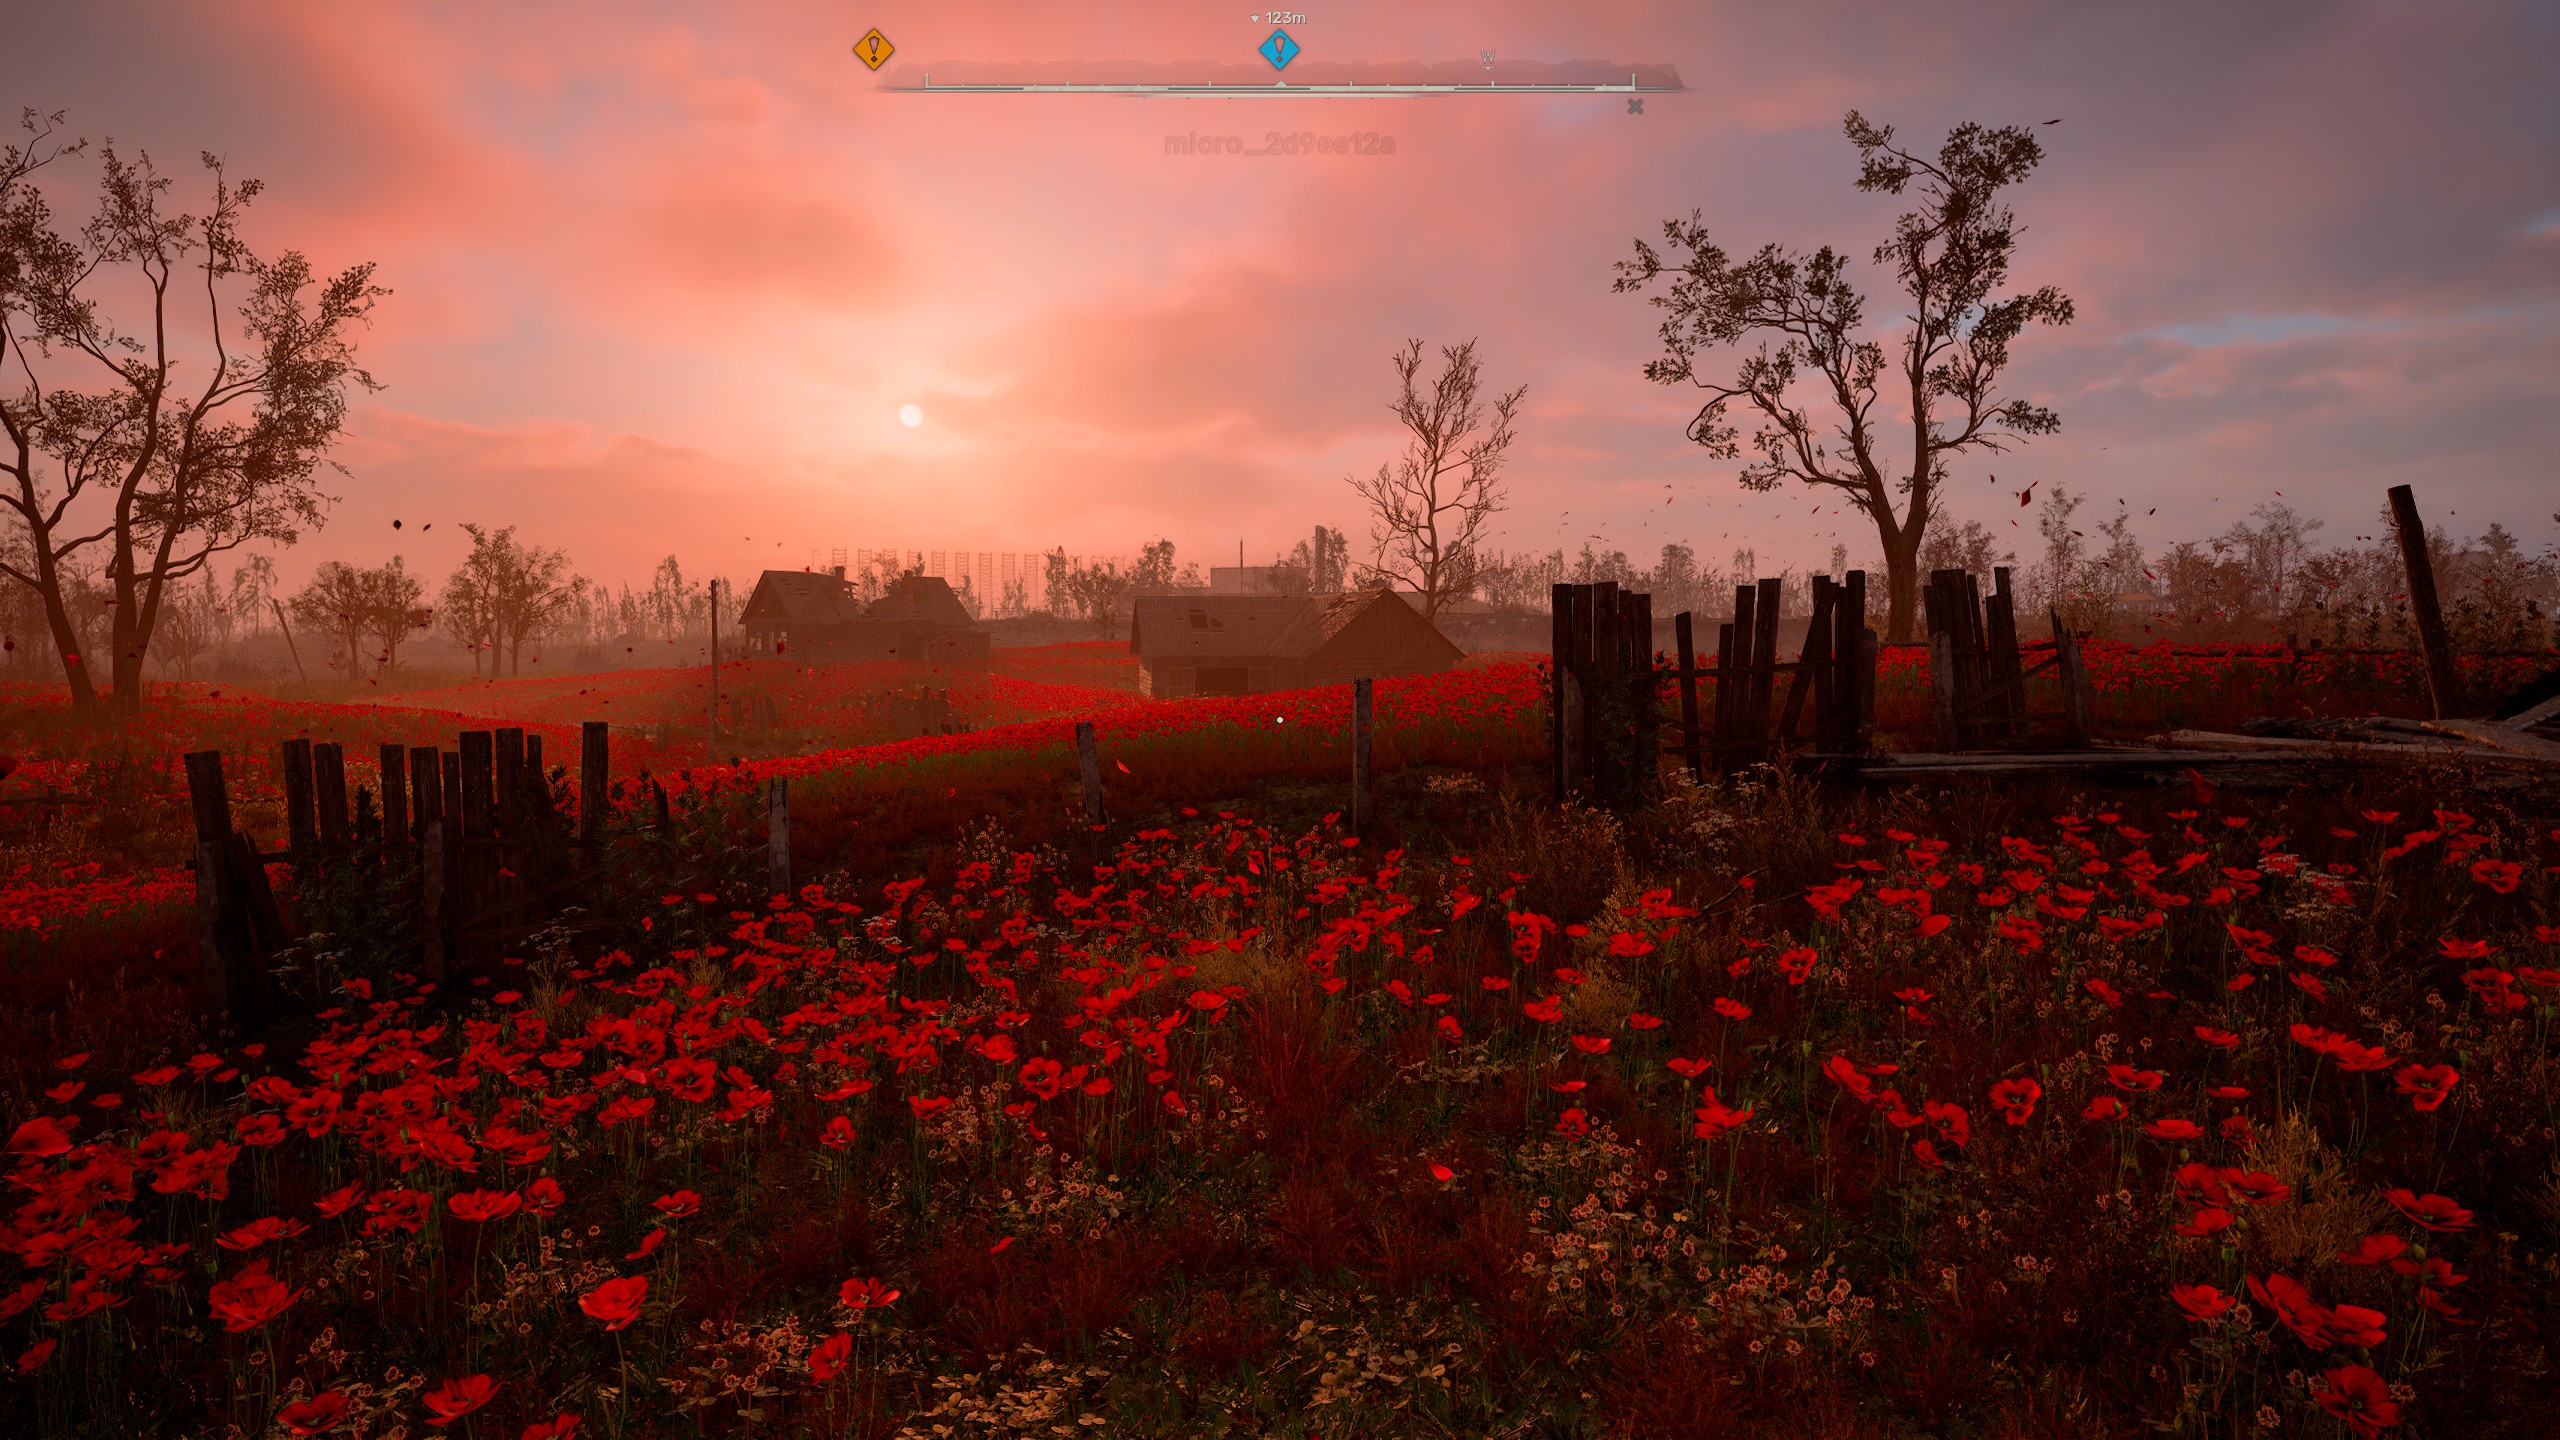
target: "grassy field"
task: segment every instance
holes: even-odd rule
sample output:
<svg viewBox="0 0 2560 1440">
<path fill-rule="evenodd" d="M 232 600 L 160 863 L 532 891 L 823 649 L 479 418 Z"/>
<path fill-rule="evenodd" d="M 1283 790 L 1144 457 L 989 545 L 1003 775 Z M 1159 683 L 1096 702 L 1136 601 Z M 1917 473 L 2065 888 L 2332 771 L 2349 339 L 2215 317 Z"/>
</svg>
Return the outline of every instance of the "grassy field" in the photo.
<svg viewBox="0 0 2560 1440">
<path fill-rule="evenodd" d="M 2546 1435 L 2559 1269 L 2560 834 L 2532 792 L 2481 792 L 2455 772 L 2349 779 L 2315 792 L 1823 791 L 1771 772 L 1616 818 L 1544 803 L 1538 676 L 1519 662 L 1380 686 L 1381 820 L 1365 839 L 1342 833 L 1342 694 L 1137 704 L 1076 646 L 1054 673 L 994 679 L 1113 696 L 971 734 L 683 768 L 672 832 L 626 831 L 600 937 L 538 944 L 435 995 L 405 976 L 403 941 L 342 894 L 306 897 L 305 1000 L 264 1034 L 208 1035 L 186 1021 L 190 892 L 95 838 L 40 837 L 0 904 L 13 997 L 5 1104 L 16 1190 L 0 1229 L 0 1409 L 30 1433 L 467 1434 L 753 1435 Z M 161 745 L 272 744 L 275 724 L 449 727 L 463 714 L 568 726 L 577 687 L 546 679 L 518 710 L 254 707 L 236 732 L 214 696 L 155 718 Z M 2247 656 L 2205 656 L 2101 692 L 2120 733 L 2142 705 L 2357 695 Z M 770 897 L 737 845 L 756 779 L 785 773 L 806 800 L 811 885 Z M 1068 730 L 1081 714 L 1102 726 L 1112 823 L 1099 856 L 1073 814 Z M 62 784 L 102 763 L 64 748 Z M 614 701 L 667 693 L 642 672 Z"/>
</svg>

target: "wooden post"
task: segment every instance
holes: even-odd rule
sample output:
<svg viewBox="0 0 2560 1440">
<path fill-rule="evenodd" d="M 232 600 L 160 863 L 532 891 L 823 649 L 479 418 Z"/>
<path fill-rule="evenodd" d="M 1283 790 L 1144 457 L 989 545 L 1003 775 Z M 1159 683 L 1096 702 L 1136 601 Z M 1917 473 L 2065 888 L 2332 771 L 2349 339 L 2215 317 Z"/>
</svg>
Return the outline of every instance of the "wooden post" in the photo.
<svg viewBox="0 0 2560 1440">
<path fill-rule="evenodd" d="M 473 839 L 488 838 L 495 819 L 494 767 L 495 751 L 494 738 L 490 731 L 467 731 L 460 734 L 461 821 L 465 837 Z"/>
<path fill-rule="evenodd" d="M 196 894 L 201 978 L 207 1012 L 218 1019 L 226 1017 L 232 1003 L 233 959 L 230 915 L 236 904 L 229 892 L 225 846 L 221 840 L 198 839 L 196 863 Z M 195 756 L 189 755 L 191 778 Z"/>
<path fill-rule="evenodd" d="M 1755 761 L 1768 758 L 1776 675 L 1774 667 L 1778 662 L 1777 635 L 1782 599 L 1782 580 L 1772 578 L 1759 580 L 1752 645 L 1754 670 L 1750 682 L 1750 709 L 1747 723 L 1750 729 L 1751 755 Z"/>
<path fill-rule="evenodd" d="M 383 817 L 382 837 L 386 851 L 399 848 L 409 841 L 408 769 L 406 749 L 398 743 L 384 743 L 379 748 L 380 783 Z"/>
<path fill-rule="evenodd" d="M 2090 748 L 2092 732 L 2091 697 L 2077 636 L 2066 629 L 2057 612 L 2049 612 L 2056 646 L 2057 662 L 2064 693 L 2065 746 L 2072 749 Z"/>
<path fill-rule="evenodd" d="M 1654 647 L 1650 593 L 1628 592 L 1621 595 L 1622 636 L 1626 652 L 1626 684 L 1623 694 L 1624 713 L 1618 723 L 1632 732 L 1620 737 L 1618 749 L 1631 768 L 1621 778 L 1620 801 L 1630 806 L 1641 804 L 1659 781 L 1662 764 L 1660 738 L 1659 672 Z"/>
<path fill-rule="evenodd" d="M 310 740 L 298 737 L 281 742 L 280 767 L 285 799 L 288 848 L 297 880 L 308 880 L 316 854 L 316 820 Z"/>
<path fill-rule="evenodd" d="M 226 845 L 234 828 L 218 749 L 187 753 L 185 762 L 197 839 L 197 900 L 201 974 L 208 1012 L 218 1017 L 225 1014 L 231 1005 L 237 943 L 235 918 L 240 904 L 229 882 Z"/>
<path fill-rule="evenodd" d="M 409 751 L 411 785 L 411 833 L 422 842 L 428 825 L 444 816 L 441 756 L 435 747 L 416 747 Z"/>
<path fill-rule="evenodd" d="M 1873 629 L 1862 625 L 1857 632 L 1857 651 L 1852 686 L 1855 697 L 1854 721 L 1856 728 L 1853 739 L 1854 753 L 1865 754 L 1873 752 L 1876 723 L 1876 683 L 1881 639 Z"/>
<path fill-rule="evenodd" d="M 420 845 L 421 875 L 421 932 L 423 943 L 421 980 L 441 985 L 450 975 L 447 939 L 450 926 L 447 879 L 447 824 L 440 816 L 423 822 Z"/>
<path fill-rule="evenodd" d="M 1582 778 L 1588 767 L 1584 751 L 1586 711 L 1582 678 L 1588 664 L 1590 594 L 1589 587 L 1558 583 L 1551 586 L 1551 752 L 1554 795 L 1559 805 L 1582 790 Z"/>
<path fill-rule="evenodd" d="M 1734 673 L 1737 656 L 1737 626 L 1731 622 L 1719 623 L 1715 681 L 1709 737 L 1710 751 L 1708 758 L 1719 776 L 1729 773 L 1733 767 L 1732 745 L 1736 707 Z"/>
<path fill-rule="evenodd" d="M 787 778 L 776 778 L 768 783 L 768 884 L 774 896 L 788 896 L 791 892 L 791 846 Z"/>
<path fill-rule="evenodd" d="M 184 758 L 197 837 L 199 841 L 219 841 L 226 838 L 234 829 L 219 749 L 187 753 Z"/>
<path fill-rule="evenodd" d="M 307 688 L 309 683 L 307 674 L 299 658 L 298 649 L 294 642 L 280 601 L 271 598 L 271 604 L 278 620 L 279 626 L 295 664 L 301 683 Z"/>
<path fill-rule="evenodd" d="M 2450 639 L 2444 624 L 2424 528 L 2417 511 L 2411 486 L 2390 487 L 2388 498 L 2406 574 L 2410 606 L 2422 641 L 2435 719 L 2455 719 L 2460 709 L 2459 678 Z"/>
<path fill-rule="evenodd" d="M 710 638 L 709 652 L 710 662 L 710 685 L 708 723 L 708 747 L 715 751 L 719 743 L 719 580 L 715 577 L 708 581 Z"/>
<path fill-rule="evenodd" d="M 1833 698 L 1836 711 L 1830 722 L 1834 727 L 1830 747 L 1863 754 L 1863 729 L 1860 721 L 1862 698 L 1859 678 L 1862 664 L 1868 666 L 1864 673 L 1872 679 L 1872 656 L 1862 659 L 1862 635 L 1866 632 L 1865 603 L 1865 571 L 1846 571 L 1834 603 L 1833 653 L 1836 664 Z"/>
<path fill-rule="evenodd" d="M 440 909 L 445 963 L 448 974 L 469 961 L 463 931 L 470 922 L 476 898 L 466 866 L 466 840 L 478 836 L 468 826 L 469 806 L 461 752 L 444 752 L 441 767 L 442 812 L 441 821 L 442 902 Z"/>
<path fill-rule="evenodd" d="M 1683 611 L 1675 616 L 1674 625 L 1682 724 L 1682 751 L 1684 764 L 1693 783 L 1704 784 L 1693 630 L 1693 619 L 1690 612 Z"/>
<path fill-rule="evenodd" d="M 342 745 L 335 742 L 314 744 L 311 750 L 319 845 L 323 856 L 336 856 L 347 847 L 349 825 Z"/>
<path fill-rule="evenodd" d="M 1366 836 L 1370 822 L 1371 800 L 1371 729 L 1373 681 L 1365 676 L 1353 680 L 1352 744 L 1352 828 L 1355 835 Z"/>
<path fill-rule="evenodd" d="M 1822 688 L 1829 651 L 1830 610 L 1834 599 L 1828 575 L 1812 576 L 1812 611 L 1797 669 L 1791 675 L 1777 733 L 1778 740 L 1791 740 L 1795 732 L 1809 695 L 1818 696 Z M 1818 718 L 1822 707 L 1817 698 L 1814 709 Z"/>
<path fill-rule="evenodd" d="M 1094 830 L 1099 830 L 1105 825 L 1102 783 L 1094 725 L 1089 721 L 1081 721 L 1076 724 L 1075 735 L 1082 783 L 1087 825 Z"/>
<path fill-rule="evenodd" d="M 582 725 L 580 811 L 580 838 L 589 864 L 594 864 L 599 858 L 609 806 L 609 747 L 608 722 L 590 721 Z"/>
<path fill-rule="evenodd" d="M 491 760 L 492 821 L 512 841 L 521 825 L 526 798 L 522 793 L 526 751 L 524 730 L 516 727 L 502 727 L 494 730 Z"/>
<path fill-rule="evenodd" d="M 1937 738 L 1942 752 L 1961 749 L 1961 738 L 1956 709 L 1958 702 L 1954 648 L 1951 635 L 1947 630 L 1939 629 L 1931 632 L 1929 644 L 1931 683 L 1936 719 Z"/>
<path fill-rule="evenodd" d="M 1988 682 L 1998 693 L 1998 703 L 1992 707 L 1993 733 L 2010 738 L 2024 733 L 2027 710 L 2022 665 L 2015 622 L 2015 599 L 2009 567 L 1994 567 L 1994 592 L 1986 604 L 1986 637 L 1988 648 Z"/>
</svg>

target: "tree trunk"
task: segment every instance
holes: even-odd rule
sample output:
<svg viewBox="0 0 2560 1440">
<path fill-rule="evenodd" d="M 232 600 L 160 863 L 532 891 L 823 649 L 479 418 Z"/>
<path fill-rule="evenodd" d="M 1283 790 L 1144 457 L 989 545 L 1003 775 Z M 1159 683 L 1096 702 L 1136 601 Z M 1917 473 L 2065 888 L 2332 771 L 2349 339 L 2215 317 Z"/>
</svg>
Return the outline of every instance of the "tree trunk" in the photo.
<svg viewBox="0 0 2560 1440">
<path fill-rule="evenodd" d="M 1920 584 L 1918 554 L 1922 530 L 1917 525 L 1906 528 L 1900 535 L 1885 537 L 1883 546 L 1887 569 L 1888 612 L 1887 639 L 1898 642 L 1912 640 L 1918 615 Z"/>
</svg>

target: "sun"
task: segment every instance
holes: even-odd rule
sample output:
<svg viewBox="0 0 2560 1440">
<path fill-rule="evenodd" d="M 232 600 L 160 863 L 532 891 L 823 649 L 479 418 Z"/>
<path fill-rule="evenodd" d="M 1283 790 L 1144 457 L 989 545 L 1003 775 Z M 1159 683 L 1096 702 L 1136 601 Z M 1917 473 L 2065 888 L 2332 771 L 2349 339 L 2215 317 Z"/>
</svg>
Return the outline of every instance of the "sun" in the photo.
<svg viewBox="0 0 2560 1440">
<path fill-rule="evenodd" d="M 898 418 L 903 425 L 909 428 L 919 427 L 923 423 L 924 415 L 921 407 L 913 403 L 902 405 L 898 413 Z"/>
</svg>

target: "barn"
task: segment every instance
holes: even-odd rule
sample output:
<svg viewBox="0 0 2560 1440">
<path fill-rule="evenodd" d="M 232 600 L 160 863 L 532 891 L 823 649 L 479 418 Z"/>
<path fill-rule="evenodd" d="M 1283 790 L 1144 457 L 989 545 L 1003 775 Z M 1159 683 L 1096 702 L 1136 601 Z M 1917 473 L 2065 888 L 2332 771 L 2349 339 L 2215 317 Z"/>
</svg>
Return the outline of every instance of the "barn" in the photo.
<svg viewBox="0 0 2560 1440">
<path fill-rule="evenodd" d="M 1462 651 L 1390 591 L 1380 589 L 1330 596 L 1225 595 L 1207 594 L 1140 596 L 1132 604 L 1131 650 L 1140 661 L 1142 692 L 1151 696 L 1252 694 L 1389 676 L 1441 673 L 1461 659 Z"/>
<path fill-rule="evenodd" d="M 839 568 L 824 572 L 770 570 L 762 573 L 740 619 L 750 653 L 812 661 L 895 660 L 983 666 L 990 657 L 990 634 L 976 625 L 948 583 L 939 577 L 908 575 L 893 581 L 882 595 L 866 604 Z"/>
</svg>

